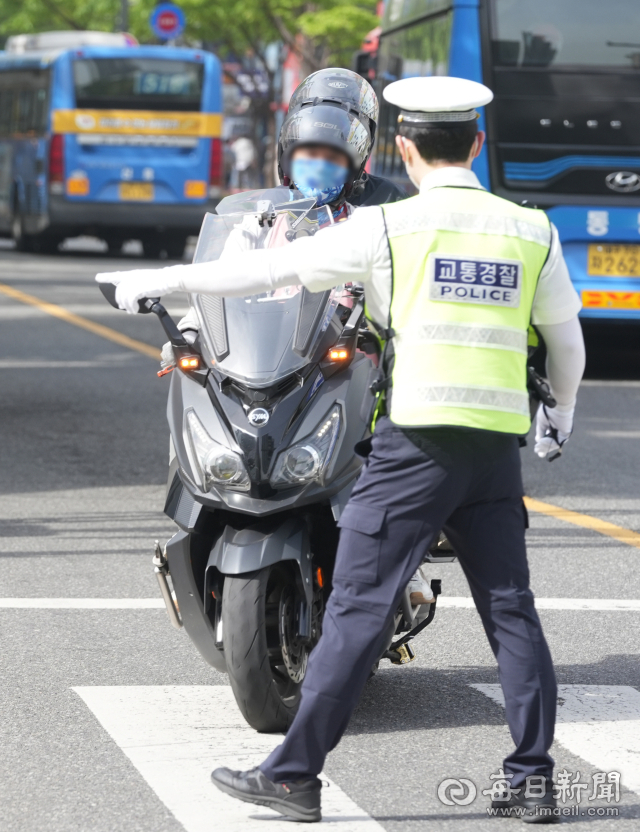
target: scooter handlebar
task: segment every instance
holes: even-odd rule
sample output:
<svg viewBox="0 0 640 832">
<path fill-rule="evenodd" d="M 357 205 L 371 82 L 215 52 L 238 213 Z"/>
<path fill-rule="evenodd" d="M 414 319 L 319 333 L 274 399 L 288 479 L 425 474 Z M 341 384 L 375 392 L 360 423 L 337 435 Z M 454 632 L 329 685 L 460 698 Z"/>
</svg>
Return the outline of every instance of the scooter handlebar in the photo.
<svg viewBox="0 0 640 832">
<path fill-rule="evenodd" d="M 143 298 L 138 301 L 140 314 L 148 314 L 152 312 L 157 315 L 165 332 L 170 339 L 173 346 L 180 347 L 189 347 L 189 345 L 178 328 L 175 322 L 164 307 L 159 301 L 159 298 Z M 101 283 L 98 284 L 103 295 L 112 307 L 119 309 L 116 299 L 116 293 L 117 285 L 112 283 Z"/>
</svg>

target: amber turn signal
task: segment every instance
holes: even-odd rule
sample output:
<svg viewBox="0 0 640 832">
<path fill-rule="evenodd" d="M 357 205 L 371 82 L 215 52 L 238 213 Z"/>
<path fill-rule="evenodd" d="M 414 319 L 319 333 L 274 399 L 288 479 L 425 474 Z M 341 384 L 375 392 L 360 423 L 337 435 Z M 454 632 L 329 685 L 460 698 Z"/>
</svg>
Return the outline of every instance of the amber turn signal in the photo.
<svg viewBox="0 0 640 832">
<path fill-rule="evenodd" d="M 333 361 L 337 361 L 346 360 L 349 356 L 348 350 L 344 349 L 332 349 L 329 353 L 329 358 Z"/>
<path fill-rule="evenodd" d="M 184 370 L 196 370 L 200 368 L 200 358 L 191 356 L 181 358 L 179 362 L 180 368 Z"/>
<path fill-rule="evenodd" d="M 319 588 L 323 589 L 324 583 L 324 579 L 323 572 L 321 568 L 317 568 L 316 573 L 316 577 Z"/>
</svg>

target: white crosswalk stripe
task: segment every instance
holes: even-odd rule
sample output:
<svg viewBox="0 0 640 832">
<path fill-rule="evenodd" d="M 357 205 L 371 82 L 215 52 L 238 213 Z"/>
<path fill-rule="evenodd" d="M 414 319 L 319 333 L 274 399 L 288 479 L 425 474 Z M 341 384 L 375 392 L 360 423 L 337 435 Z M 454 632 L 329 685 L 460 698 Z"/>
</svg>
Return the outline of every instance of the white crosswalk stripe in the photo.
<svg viewBox="0 0 640 832">
<path fill-rule="evenodd" d="M 0 609 L 164 609 L 164 603 L 160 597 L 140 598 L 33 598 L 0 598 Z M 604 611 L 635 612 L 640 611 L 640 599 L 615 599 L 545 598 L 536 598 L 536 607 L 541 610 L 576 611 Z M 440 596 L 438 600 L 438 608 L 450 608 L 475 609 L 472 597 L 462 596 L 458 597 Z"/>
<path fill-rule="evenodd" d="M 592 685 L 559 685 L 557 726 L 555 734 L 557 741 L 570 751 L 593 765 L 601 771 L 620 771 L 622 785 L 640 794 L 640 691 L 628 686 Z M 471 685 L 499 704 L 505 705 L 500 685 L 485 684 Z"/>
<path fill-rule="evenodd" d="M 74 688 L 107 732 L 128 757 L 151 787 L 188 832 L 210 832 L 214 829 L 230 832 L 265 832 L 265 819 L 271 832 L 282 832 L 295 826 L 309 828 L 280 817 L 268 809 L 239 802 L 216 789 L 210 781 L 210 771 L 219 765 L 243 770 L 255 766 L 283 739 L 279 736 L 258 734 L 245 724 L 228 686 L 162 686 L 98 687 Z M 333 782 L 322 793 L 323 823 L 343 832 L 382 832 L 382 827 L 362 810 Z"/>
</svg>

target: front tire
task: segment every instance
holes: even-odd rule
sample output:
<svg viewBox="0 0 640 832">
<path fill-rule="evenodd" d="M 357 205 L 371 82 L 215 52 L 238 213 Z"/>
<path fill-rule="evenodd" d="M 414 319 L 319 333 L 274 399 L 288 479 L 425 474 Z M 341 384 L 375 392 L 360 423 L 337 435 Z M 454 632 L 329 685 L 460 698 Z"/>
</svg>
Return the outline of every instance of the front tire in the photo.
<svg viewBox="0 0 640 832">
<path fill-rule="evenodd" d="M 231 686 L 239 708 L 249 725 L 261 733 L 285 732 L 291 724 L 299 705 L 302 681 L 305 675 L 309 652 L 319 637 L 320 619 L 317 604 L 312 619 L 312 635 L 311 646 L 304 643 L 296 636 L 301 597 L 292 568 L 288 565 L 280 563 L 246 575 L 225 577 L 222 608 L 223 642 L 225 659 Z"/>
</svg>

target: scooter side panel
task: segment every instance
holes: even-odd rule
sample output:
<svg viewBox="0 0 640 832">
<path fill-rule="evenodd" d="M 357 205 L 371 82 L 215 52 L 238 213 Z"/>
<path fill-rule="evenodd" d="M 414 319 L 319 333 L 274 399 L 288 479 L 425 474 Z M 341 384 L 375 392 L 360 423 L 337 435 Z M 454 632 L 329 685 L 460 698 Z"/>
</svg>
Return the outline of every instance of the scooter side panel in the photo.
<svg viewBox="0 0 640 832">
<path fill-rule="evenodd" d="M 179 531 L 168 541 L 166 549 L 169 569 L 181 617 L 185 630 L 201 655 L 212 667 L 221 672 L 227 672 L 223 653 L 215 647 L 216 639 L 212 624 L 204 611 L 202 597 L 195 580 L 191 563 L 191 537 L 187 532 Z"/>
</svg>

